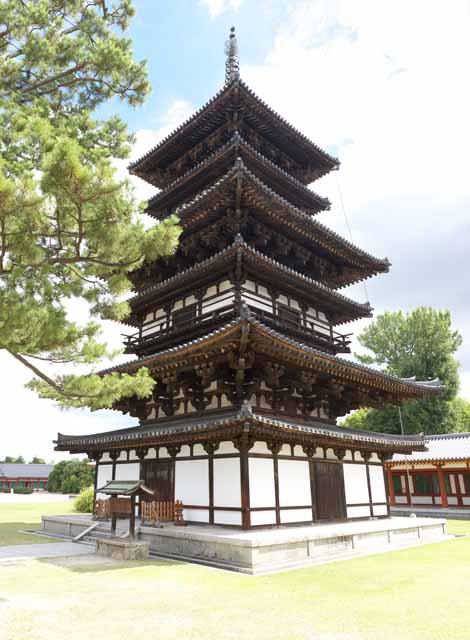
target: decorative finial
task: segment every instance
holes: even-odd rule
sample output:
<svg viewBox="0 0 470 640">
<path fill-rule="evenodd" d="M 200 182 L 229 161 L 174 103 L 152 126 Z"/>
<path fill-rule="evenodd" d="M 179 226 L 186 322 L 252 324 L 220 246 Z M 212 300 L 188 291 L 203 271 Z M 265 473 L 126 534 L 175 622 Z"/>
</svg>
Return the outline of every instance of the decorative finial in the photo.
<svg viewBox="0 0 470 640">
<path fill-rule="evenodd" d="M 225 44 L 226 63 L 225 66 L 225 84 L 227 85 L 239 77 L 239 62 L 238 47 L 235 32 L 235 27 L 232 27 L 230 31 L 230 35 Z"/>
</svg>

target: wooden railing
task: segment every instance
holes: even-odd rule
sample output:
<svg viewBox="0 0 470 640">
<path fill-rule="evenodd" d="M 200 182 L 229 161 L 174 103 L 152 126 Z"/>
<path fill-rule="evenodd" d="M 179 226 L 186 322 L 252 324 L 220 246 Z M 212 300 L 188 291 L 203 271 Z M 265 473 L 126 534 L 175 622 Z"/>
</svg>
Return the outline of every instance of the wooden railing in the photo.
<svg viewBox="0 0 470 640">
<path fill-rule="evenodd" d="M 161 522 L 173 522 L 180 525 L 184 524 L 183 515 L 183 502 L 176 500 L 178 501 L 141 501 L 141 522 L 143 523 L 148 522 L 154 524 L 154 525 Z"/>
<path fill-rule="evenodd" d="M 99 519 L 107 519 L 111 517 L 110 499 L 96 499 L 94 507 L 94 515 Z"/>
</svg>

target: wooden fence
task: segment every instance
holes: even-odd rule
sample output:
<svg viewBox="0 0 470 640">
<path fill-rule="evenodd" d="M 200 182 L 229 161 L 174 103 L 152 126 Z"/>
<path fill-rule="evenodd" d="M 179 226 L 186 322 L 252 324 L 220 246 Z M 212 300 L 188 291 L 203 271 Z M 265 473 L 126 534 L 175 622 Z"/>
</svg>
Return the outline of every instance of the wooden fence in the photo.
<svg viewBox="0 0 470 640">
<path fill-rule="evenodd" d="M 183 524 L 183 503 L 180 501 L 143 501 L 141 504 L 141 519 L 142 523 L 147 522 L 154 524 L 158 522 L 175 522 L 175 524 Z"/>
<path fill-rule="evenodd" d="M 141 501 L 140 508 L 140 517 L 142 523 L 148 522 L 154 524 L 161 522 L 173 522 L 178 525 L 184 525 L 183 512 L 183 503 L 178 500 L 176 501 Z M 94 515 L 99 519 L 109 519 L 114 511 L 124 514 L 129 513 L 127 503 L 130 502 L 128 498 L 112 498 L 110 499 L 96 499 L 95 504 Z"/>
</svg>

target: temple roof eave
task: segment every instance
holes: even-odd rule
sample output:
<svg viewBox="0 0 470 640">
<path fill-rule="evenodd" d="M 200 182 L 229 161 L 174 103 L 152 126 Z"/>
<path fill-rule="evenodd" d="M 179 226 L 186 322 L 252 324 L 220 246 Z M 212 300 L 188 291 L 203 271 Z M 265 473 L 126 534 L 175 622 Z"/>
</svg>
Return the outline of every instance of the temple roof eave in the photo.
<svg viewBox="0 0 470 640">
<path fill-rule="evenodd" d="M 330 209 L 331 203 L 327 198 L 321 197 L 260 153 L 244 140 L 237 131 L 230 140 L 204 160 L 189 170 L 160 191 L 147 202 L 146 213 L 158 219 L 166 216 L 158 211 L 164 206 L 165 200 L 170 198 L 175 194 L 180 197 L 178 192 L 184 185 L 189 183 L 211 167 L 226 158 L 234 151 L 260 164 L 273 175 L 273 180 L 282 180 L 304 204 L 301 209 L 310 208 L 310 214 Z"/>
<path fill-rule="evenodd" d="M 218 93 L 171 133 L 154 147 L 140 158 L 129 164 L 128 170 L 132 173 L 146 179 L 146 175 L 151 169 L 147 166 L 157 163 L 159 157 L 168 157 L 171 147 L 181 146 L 182 141 L 189 138 L 189 132 L 198 129 L 202 130 L 202 124 L 208 121 L 209 117 L 216 113 L 216 109 L 232 92 L 241 90 L 247 98 L 251 99 L 263 112 L 266 119 L 276 124 L 278 128 L 284 130 L 288 136 L 294 140 L 298 148 L 303 150 L 304 154 L 309 155 L 324 167 L 323 174 L 338 167 L 339 160 L 323 150 L 290 124 L 263 101 L 241 80 L 237 78 L 228 85 L 222 88 Z"/>
<path fill-rule="evenodd" d="M 184 284 L 193 282 L 206 272 L 213 273 L 213 269 L 219 264 L 226 263 L 230 258 L 238 253 L 244 258 L 279 274 L 302 289 L 312 291 L 339 309 L 339 313 L 343 310 L 340 320 L 334 324 L 341 324 L 362 317 L 371 317 L 372 309 L 368 303 L 359 303 L 328 287 L 322 283 L 306 276 L 264 255 L 244 242 L 240 234 L 235 240 L 233 244 L 209 258 L 162 282 L 152 285 L 129 300 L 132 308 L 136 308 L 144 302 L 152 299 L 157 295 L 161 296 L 172 291 L 177 287 L 181 288 Z"/>
<path fill-rule="evenodd" d="M 367 366 L 332 355 L 288 337 L 256 320 L 248 310 L 242 310 L 242 314 L 222 327 L 201 337 L 156 353 L 103 370 L 100 374 L 124 372 L 135 373 L 140 367 L 147 367 L 151 369 L 175 366 L 183 357 L 187 358 L 193 353 L 206 360 L 211 357 L 210 347 L 215 348 L 222 353 L 229 349 L 230 340 L 236 340 L 237 334 L 241 334 L 242 327 L 250 325 L 253 335 L 262 337 L 265 353 L 270 345 L 279 353 L 289 354 L 290 358 L 304 366 L 309 366 L 316 371 L 333 376 L 338 380 L 356 384 L 365 383 L 372 389 L 378 389 L 406 399 L 419 398 L 440 394 L 443 388 L 439 380 L 418 382 L 393 376 Z"/>
<path fill-rule="evenodd" d="M 319 445 L 339 446 L 345 448 L 361 447 L 370 450 L 376 447 L 381 451 L 406 453 L 425 449 L 424 437 L 418 436 L 399 436 L 352 429 L 318 421 L 303 422 L 287 418 L 273 418 L 252 412 L 251 407 L 243 406 L 239 409 L 228 411 L 219 416 L 191 418 L 183 420 L 170 419 L 161 422 L 84 436 L 79 436 L 58 434 L 55 451 L 94 451 L 119 448 L 129 448 L 137 446 L 150 446 L 154 443 L 162 444 L 178 441 L 213 438 L 229 438 L 235 434 L 227 433 L 230 428 L 242 428 L 245 434 L 250 427 L 258 433 L 264 432 L 265 436 L 278 437 L 282 433 L 287 440 L 307 441 L 315 442 Z"/>
</svg>

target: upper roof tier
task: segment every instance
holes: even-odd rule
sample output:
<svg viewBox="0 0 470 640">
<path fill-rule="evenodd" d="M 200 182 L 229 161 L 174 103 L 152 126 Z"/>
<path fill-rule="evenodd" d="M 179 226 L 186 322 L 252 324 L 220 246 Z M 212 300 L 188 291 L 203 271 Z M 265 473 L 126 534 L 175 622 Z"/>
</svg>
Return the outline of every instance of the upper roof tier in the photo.
<svg viewBox="0 0 470 640">
<path fill-rule="evenodd" d="M 295 178 L 262 155 L 236 131 L 228 141 L 210 155 L 167 186 L 148 201 L 146 212 L 157 219 L 161 219 L 172 213 L 183 204 L 190 201 L 199 193 L 219 180 L 233 165 L 237 158 L 241 158 L 246 166 L 264 181 L 270 188 L 306 214 L 313 215 L 319 212 L 330 208 L 329 200 L 318 195 Z"/>
<path fill-rule="evenodd" d="M 283 170 L 304 184 L 309 183 L 339 166 L 338 160 L 320 148 L 286 121 L 254 93 L 236 74 L 222 90 L 177 129 L 141 158 L 130 164 L 129 169 L 131 173 L 160 188 L 165 187 L 186 173 L 190 169 L 204 160 L 222 146 L 237 132 L 263 156 Z"/>
</svg>

